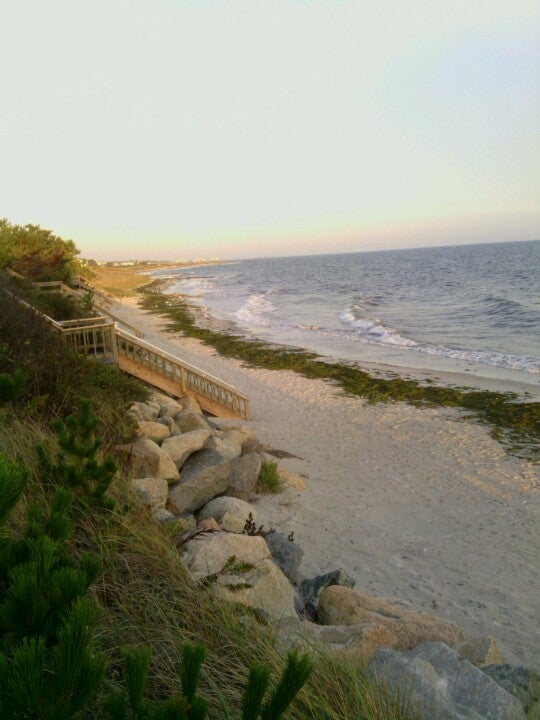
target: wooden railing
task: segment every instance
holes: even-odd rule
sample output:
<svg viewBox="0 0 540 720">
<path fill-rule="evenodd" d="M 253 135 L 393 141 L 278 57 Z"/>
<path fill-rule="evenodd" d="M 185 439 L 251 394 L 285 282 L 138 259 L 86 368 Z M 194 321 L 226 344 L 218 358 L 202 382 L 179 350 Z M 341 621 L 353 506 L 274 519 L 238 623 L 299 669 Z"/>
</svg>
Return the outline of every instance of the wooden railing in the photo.
<svg viewBox="0 0 540 720">
<path fill-rule="evenodd" d="M 117 351 L 116 334 L 117 330 L 115 322 L 102 317 L 77 320 L 63 321 L 58 324 L 63 338 L 78 351 L 101 359 L 108 359 L 113 362 L 117 363 Z"/>
<path fill-rule="evenodd" d="M 164 351 L 117 328 L 116 335 L 118 364 L 120 368 L 177 396 L 188 394 L 196 397 L 203 408 L 215 414 L 223 415 L 225 410 L 227 415 L 250 419 L 249 398 L 229 384 Z"/>
<path fill-rule="evenodd" d="M 249 398 L 231 385 L 170 354 L 132 334 L 118 328 L 116 322 L 104 316 L 61 321 L 57 321 L 37 309 L 5 288 L 6 293 L 51 324 L 62 336 L 66 342 L 73 346 L 76 350 L 97 359 L 105 359 L 117 364 L 119 368 L 140 379 L 177 397 L 181 397 L 187 394 L 195 397 L 203 409 L 215 415 L 226 417 L 238 417 L 250 419 Z M 45 288 L 58 288 L 58 283 L 46 283 Z"/>
<path fill-rule="evenodd" d="M 80 279 L 77 279 L 77 286 L 83 290 L 75 290 L 61 281 L 53 281 L 33 283 L 36 288 L 43 292 L 60 292 L 68 295 L 75 296 L 80 299 L 84 297 L 85 293 L 89 292 L 93 295 L 93 299 L 92 303 L 95 308 L 120 324 L 127 328 L 138 337 L 144 337 L 144 333 L 114 314 L 108 309 L 97 303 L 94 296 L 95 290 Z M 104 298 L 106 303 L 113 302 L 106 294 L 99 292 L 100 297 Z"/>
</svg>

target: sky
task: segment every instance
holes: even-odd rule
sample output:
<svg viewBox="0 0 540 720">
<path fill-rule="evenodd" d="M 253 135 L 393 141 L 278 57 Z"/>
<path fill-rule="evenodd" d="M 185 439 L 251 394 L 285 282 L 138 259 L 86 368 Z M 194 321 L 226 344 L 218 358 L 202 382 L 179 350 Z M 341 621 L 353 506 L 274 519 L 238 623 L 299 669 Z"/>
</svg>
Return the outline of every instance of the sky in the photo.
<svg viewBox="0 0 540 720">
<path fill-rule="evenodd" d="M 0 215 L 17 224 L 36 223 L 76 242 L 85 257 L 99 259 L 163 259 L 292 255 L 540 238 L 540 4 L 533 0 L 117 0 L 0 1 Z"/>
</svg>

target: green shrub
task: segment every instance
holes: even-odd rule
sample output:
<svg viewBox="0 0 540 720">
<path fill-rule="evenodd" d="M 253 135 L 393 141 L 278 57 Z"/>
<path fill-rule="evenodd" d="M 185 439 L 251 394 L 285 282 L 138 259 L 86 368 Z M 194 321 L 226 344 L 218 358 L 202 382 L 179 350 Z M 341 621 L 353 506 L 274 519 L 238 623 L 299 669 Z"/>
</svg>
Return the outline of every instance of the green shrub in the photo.
<svg viewBox="0 0 540 720">
<path fill-rule="evenodd" d="M 283 491 L 283 483 L 278 471 L 278 466 L 276 462 L 263 459 L 256 486 L 256 491 L 260 493 L 277 494 Z"/>
</svg>

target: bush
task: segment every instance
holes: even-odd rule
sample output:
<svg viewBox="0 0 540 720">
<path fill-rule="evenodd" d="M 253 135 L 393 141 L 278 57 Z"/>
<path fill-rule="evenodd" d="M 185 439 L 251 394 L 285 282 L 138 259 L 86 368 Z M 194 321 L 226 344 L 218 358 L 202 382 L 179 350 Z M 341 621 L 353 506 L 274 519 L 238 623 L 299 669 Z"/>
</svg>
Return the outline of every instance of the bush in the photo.
<svg viewBox="0 0 540 720">
<path fill-rule="evenodd" d="M 78 411 L 82 398 L 87 398 L 93 407 L 99 408 L 99 421 L 97 432 L 111 444 L 122 442 L 133 432 L 134 422 L 127 413 L 128 406 L 136 400 L 145 400 L 148 396 L 148 390 L 140 383 L 121 372 L 118 368 L 93 361 L 81 355 L 65 344 L 59 334 L 37 314 L 2 292 L 2 312 L 0 316 L 0 373 L 12 373 L 17 367 L 24 376 L 17 407 L 22 411 L 48 422 L 54 417 L 64 419 Z"/>
</svg>

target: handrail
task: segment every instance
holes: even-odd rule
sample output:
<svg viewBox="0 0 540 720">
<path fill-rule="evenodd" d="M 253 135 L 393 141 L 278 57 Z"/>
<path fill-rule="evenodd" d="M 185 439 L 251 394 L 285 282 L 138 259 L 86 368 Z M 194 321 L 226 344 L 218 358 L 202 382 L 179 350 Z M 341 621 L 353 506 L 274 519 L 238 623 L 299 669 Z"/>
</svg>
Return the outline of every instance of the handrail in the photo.
<svg viewBox="0 0 540 720">
<path fill-rule="evenodd" d="M 177 394 L 179 389 L 181 394 L 191 391 L 208 410 L 215 412 L 216 407 L 222 410 L 226 408 L 234 415 L 250 419 L 249 398 L 233 386 L 147 342 L 139 340 L 128 333 L 117 329 L 116 334 L 119 366 L 149 382 L 156 382 L 156 375 L 162 378 L 158 384 L 164 389 Z"/>
<path fill-rule="evenodd" d="M 150 343 L 142 340 L 130 333 L 118 328 L 115 321 L 102 316 L 62 321 L 57 321 L 38 310 L 5 288 L 6 293 L 51 324 L 67 340 L 78 349 L 98 357 L 108 357 L 118 364 L 120 368 L 145 381 L 178 396 L 191 393 L 197 397 L 202 407 L 216 414 L 225 410 L 234 415 L 250 419 L 249 397 L 230 384 L 165 351 Z"/>
<path fill-rule="evenodd" d="M 44 291 L 57 289 L 61 292 L 81 298 L 81 292 L 78 291 L 70 287 L 61 281 L 49 281 L 45 282 L 39 282 L 33 283 L 35 287 Z M 107 309 L 100 306 L 94 300 L 93 304 L 95 308 L 132 331 L 138 337 L 144 337 L 144 333 L 121 318 L 111 312 Z M 109 301 L 106 295 L 98 290 L 90 289 L 91 286 L 88 286 L 79 279 L 78 284 L 89 292 L 95 292 L 103 296 L 108 301 Z"/>
<path fill-rule="evenodd" d="M 117 329 L 116 333 L 118 337 L 134 342 L 138 345 L 158 355 L 171 362 L 180 364 L 188 370 L 194 372 L 207 379 L 218 384 L 224 388 L 234 392 L 240 396 L 247 398 L 247 396 L 243 394 L 231 385 L 185 361 L 181 360 L 175 356 L 148 342 L 140 340 L 121 330 Z"/>
</svg>

